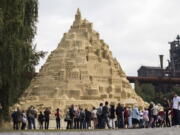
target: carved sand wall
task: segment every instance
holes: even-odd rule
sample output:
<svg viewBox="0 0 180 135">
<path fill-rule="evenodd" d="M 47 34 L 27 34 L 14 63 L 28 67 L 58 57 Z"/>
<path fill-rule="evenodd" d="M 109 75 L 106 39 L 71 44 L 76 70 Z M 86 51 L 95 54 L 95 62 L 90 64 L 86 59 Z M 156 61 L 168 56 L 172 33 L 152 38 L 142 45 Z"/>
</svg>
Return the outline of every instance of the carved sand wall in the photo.
<svg viewBox="0 0 180 135">
<path fill-rule="evenodd" d="M 82 19 L 79 8 L 75 16 L 75 20 L 69 31 L 65 33 L 57 48 L 52 52 L 36 77 L 32 81 L 28 88 L 21 97 L 18 104 L 23 108 L 27 108 L 29 105 L 33 105 L 37 108 L 41 109 L 45 107 L 49 107 L 53 109 L 58 108 L 56 107 L 65 108 L 71 104 L 76 104 L 88 107 L 93 106 L 93 105 L 98 106 L 100 102 L 109 101 L 109 102 L 127 104 L 137 104 L 140 106 L 144 106 L 145 104 L 143 100 L 137 95 L 126 78 L 126 76 L 117 60 L 113 57 L 108 45 L 104 41 L 100 39 L 99 33 L 93 30 L 92 23 L 88 22 L 86 19 Z"/>
</svg>

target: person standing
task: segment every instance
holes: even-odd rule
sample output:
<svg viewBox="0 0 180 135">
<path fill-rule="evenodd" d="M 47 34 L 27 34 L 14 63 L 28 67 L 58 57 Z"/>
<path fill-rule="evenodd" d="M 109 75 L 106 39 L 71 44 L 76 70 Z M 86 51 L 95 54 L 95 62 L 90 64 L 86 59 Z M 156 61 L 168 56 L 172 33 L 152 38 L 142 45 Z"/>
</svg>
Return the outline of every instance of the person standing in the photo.
<svg viewBox="0 0 180 135">
<path fill-rule="evenodd" d="M 143 113 L 144 127 L 147 128 L 148 127 L 149 119 L 148 109 L 146 107 L 143 112 Z"/>
<path fill-rule="evenodd" d="M 129 112 L 127 107 L 125 107 L 124 110 L 124 127 L 127 128 L 128 128 L 128 122 Z"/>
<path fill-rule="evenodd" d="M 93 109 L 91 113 L 92 114 L 91 118 L 92 117 L 94 129 L 98 128 L 97 127 L 98 122 L 97 119 L 97 110 L 94 106 Z"/>
<path fill-rule="evenodd" d="M 132 109 L 129 105 L 128 110 L 128 128 L 132 128 Z"/>
<path fill-rule="evenodd" d="M 80 121 L 79 119 L 80 115 L 80 111 L 79 107 L 76 107 L 75 110 L 74 123 L 74 127 L 75 129 L 79 129 L 79 125 Z"/>
<path fill-rule="evenodd" d="M 36 128 L 36 124 L 37 112 L 35 108 L 35 107 L 32 106 L 31 110 L 32 118 L 32 126 L 35 131 Z"/>
<path fill-rule="evenodd" d="M 148 127 L 152 127 L 153 121 L 154 123 L 153 111 L 154 107 L 154 103 L 152 102 L 151 102 L 148 109 L 149 122 Z"/>
<path fill-rule="evenodd" d="M 74 124 L 75 110 L 74 105 L 72 104 L 69 110 L 70 120 L 71 120 L 70 123 L 70 129 L 73 129 L 74 128 Z"/>
<path fill-rule="evenodd" d="M 153 116 L 154 120 L 152 126 L 152 127 L 156 127 L 157 125 L 157 118 L 159 111 L 158 105 L 154 105 L 153 112 Z"/>
<path fill-rule="evenodd" d="M 133 128 L 136 128 L 138 124 L 139 127 L 139 121 L 140 115 L 139 110 L 137 106 L 135 106 L 132 111 L 132 120 Z"/>
<path fill-rule="evenodd" d="M 171 125 L 169 117 L 170 105 L 170 103 L 168 99 L 166 98 L 164 98 L 163 104 L 165 115 L 165 125 L 166 127 L 170 127 Z"/>
<path fill-rule="evenodd" d="M 85 112 L 81 107 L 80 109 L 80 118 L 79 116 L 80 122 L 80 129 L 85 129 L 86 127 L 86 119 L 85 121 L 86 116 Z"/>
<path fill-rule="evenodd" d="M 49 123 L 51 111 L 50 112 L 49 108 L 46 108 L 44 112 L 45 122 L 45 129 L 49 129 Z"/>
<path fill-rule="evenodd" d="M 173 94 L 173 106 L 172 104 L 174 119 L 174 126 L 179 125 L 180 125 L 180 98 L 174 91 Z"/>
<path fill-rule="evenodd" d="M 108 121 L 109 112 L 108 103 L 106 100 L 105 104 L 102 109 L 102 126 L 104 130 L 106 128 L 106 124 L 108 128 L 110 128 L 109 123 L 109 119 Z"/>
<path fill-rule="evenodd" d="M 61 118 L 60 109 L 58 107 L 55 114 L 56 120 L 56 128 L 59 129 L 60 129 L 60 122 Z"/>
<path fill-rule="evenodd" d="M 43 127 L 44 119 L 45 119 L 43 114 L 41 110 L 40 113 L 38 116 L 39 128 L 39 129 L 43 129 Z"/>
<path fill-rule="evenodd" d="M 19 129 L 18 118 L 17 110 L 13 111 L 13 113 L 11 115 L 11 117 L 13 121 L 13 128 L 14 130 L 18 130 Z"/>
<path fill-rule="evenodd" d="M 32 128 L 32 120 L 31 107 L 33 106 L 30 106 L 27 110 L 26 114 L 28 122 L 28 129 L 31 130 Z"/>
<path fill-rule="evenodd" d="M 25 130 L 27 121 L 27 117 L 25 111 L 23 109 L 21 116 L 22 114 L 21 118 L 22 116 L 22 122 L 21 129 L 24 130 Z"/>
<path fill-rule="evenodd" d="M 86 129 L 90 129 L 91 125 L 91 112 L 87 109 L 85 109 L 85 117 L 86 125 Z"/>
<path fill-rule="evenodd" d="M 117 127 L 120 128 L 124 128 L 124 108 L 119 102 L 116 108 L 117 122 Z"/>
<path fill-rule="evenodd" d="M 103 127 L 102 124 L 102 113 L 103 103 L 100 103 L 99 108 L 97 110 L 97 117 L 98 123 L 97 128 L 100 129 Z"/>
<path fill-rule="evenodd" d="M 115 129 L 115 107 L 112 103 L 110 106 L 109 113 L 109 124 L 110 128 Z"/>
<path fill-rule="evenodd" d="M 64 121 L 68 123 L 67 124 L 66 129 L 70 129 L 71 128 L 71 124 L 70 113 L 70 109 L 69 107 L 66 113 L 66 115 Z"/>
</svg>

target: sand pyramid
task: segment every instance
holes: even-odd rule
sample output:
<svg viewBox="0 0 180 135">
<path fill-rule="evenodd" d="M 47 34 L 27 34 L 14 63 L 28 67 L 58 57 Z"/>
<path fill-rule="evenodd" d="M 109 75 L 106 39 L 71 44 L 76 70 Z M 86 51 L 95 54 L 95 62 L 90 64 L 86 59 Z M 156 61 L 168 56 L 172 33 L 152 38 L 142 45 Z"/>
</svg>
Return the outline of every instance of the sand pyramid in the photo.
<svg viewBox="0 0 180 135">
<path fill-rule="evenodd" d="M 109 49 L 108 45 L 104 41 L 99 38 L 99 33 L 92 29 L 92 23 L 86 20 L 81 18 L 81 14 L 78 8 L 75 16 L 75 20 L 69 31 L 65 33 L 62 39 L 57 48 L 52 52 L 36 77 L 32 81 L 30 85 L 19 100 L 19 105 L 24 108 L 26 108 L 30 105 L 34 105 L 38 108 L 50 107 L 54 109 L 58 107 L 64 108 L 71 104 L 75 104 L 85 106 L 90 106 L 94 105 L 97 106 L 101 102 L 107 101 L 116 103 L 129 104 L 137 104 L 144 107 L 144 102 L 135 92 L 126 78 L 126 76 L 117 60 L 113 58 L 112 53 Z"/>
</svg>

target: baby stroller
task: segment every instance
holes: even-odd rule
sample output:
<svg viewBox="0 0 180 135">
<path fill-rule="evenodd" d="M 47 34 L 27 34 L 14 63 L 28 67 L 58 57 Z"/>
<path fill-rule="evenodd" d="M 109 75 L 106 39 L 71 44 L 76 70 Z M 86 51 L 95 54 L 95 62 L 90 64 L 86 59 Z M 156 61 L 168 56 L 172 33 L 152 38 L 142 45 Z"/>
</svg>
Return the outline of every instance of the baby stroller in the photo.
<svg viewBox="0 0 180 135">
<path fill-rule="evenodd" d="M 165 112 L 164 111 L 160 111 L 158 114 L 156 126 L 157 124 L 157 127 L 164 127 L 165 125 L 165 120 L 166 116 L 165 118 Z"/>
</svg>

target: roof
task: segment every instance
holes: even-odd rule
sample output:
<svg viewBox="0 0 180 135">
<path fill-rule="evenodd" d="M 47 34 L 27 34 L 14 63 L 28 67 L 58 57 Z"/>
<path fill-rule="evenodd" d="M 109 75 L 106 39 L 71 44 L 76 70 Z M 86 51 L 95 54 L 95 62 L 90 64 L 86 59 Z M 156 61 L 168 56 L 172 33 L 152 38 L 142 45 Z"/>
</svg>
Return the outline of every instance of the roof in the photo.
<svg viewBox="0 0 180 135">
<path fill-rule="evenodd" d="M 158 70 L 162 70 L 162 68 L 160 67 L 147 66 L 141 66 L 139 69 L 139 70 L 144 68 L 145 69 L 149 69 Z"/>
</svg>

